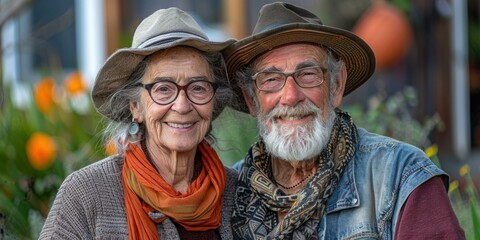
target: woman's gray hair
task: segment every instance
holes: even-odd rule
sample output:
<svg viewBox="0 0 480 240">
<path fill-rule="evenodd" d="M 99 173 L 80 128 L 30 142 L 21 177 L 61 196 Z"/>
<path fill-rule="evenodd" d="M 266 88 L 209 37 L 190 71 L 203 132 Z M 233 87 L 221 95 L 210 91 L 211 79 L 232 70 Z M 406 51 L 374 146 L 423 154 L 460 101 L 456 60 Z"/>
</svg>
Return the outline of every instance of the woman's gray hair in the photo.
<svg viewBox="0 0 480 240">
<path fill-rule="evenodd" d="M 255 60 L 250 63 L 244 66 L 238 70 L 235 74 L 236 78 L 241 89 L 249 95 L 253 101 L 257 109 L 259 106 L 258 99 L 255 93 L 254 88 L 255 88 L 253 78 L 252 80 L 253 71 L 253 67 L 255 63 Z M 333 91 L 336 87 L 337 81 L 336 82 L 337 76 L 340 72 L 341 68 L 344 63 L 342 60 L 335 56 L 334 52 L 330 48 L 319 46 L 326 51 L 327 55 L 326 63 L 327 71 L 330 77 L 330 98 L 332 98 Z"/>
<path fill-rule="evenodd" d="M 112 141 L 115 145 L 117 153 L 123 153 L 129 143 L 141 141 L 145 139 L 145 128 L 144 124 L 140 124 L 140 132 L 135 135 L 131 135 L 127 132 L 132 121 L 132 114 L 130 110 L 130 102 L 140 102 L 141 91 L 144 89 L 138 86 L 141 83 L 146 72 L 152 55 L 149 55 L 140 62 L 125 85 L 111 96 L 102 107 L 111 109 L 112 115 L 111 120 L 105 117 L 106 125 L 103 132 L 104 143 L 108 143 Z M 231 105 L 233 101 L 232 97 L 233 93 L 230 86 L 226 72 L 226 68 L 223 56 L 219 53 L 202 52 L 211 69 L 214 83 L 218 84 L 214 99 L 213 118 L 214 119 L 221 113 L 226 106 Z M 211 125 L 205 137 L 208 142 L 213 143 L 215 140 L 211 132 Z"/>
</svg>

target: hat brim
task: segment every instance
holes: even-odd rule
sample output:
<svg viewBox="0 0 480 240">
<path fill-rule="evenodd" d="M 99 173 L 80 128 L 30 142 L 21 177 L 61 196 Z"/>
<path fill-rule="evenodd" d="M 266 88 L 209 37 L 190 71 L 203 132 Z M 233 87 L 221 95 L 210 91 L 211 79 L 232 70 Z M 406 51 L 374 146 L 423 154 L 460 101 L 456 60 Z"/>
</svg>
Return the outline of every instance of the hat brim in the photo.
<svg viewBox="0 0 480 240">
<path fill-rule="evenodd" d="M 119 116 L 110 116 L 112 115 L 109 110 L 101 107 L 107 100 L 113 94 L 127 84 L 130 77 L 138 65 L 145 57 L 154 53 L 160 50 L 178 46 L 189 46 L 204 52 L 220 52 L 233 42 L 234 40 L 228 40 L 224 42 L 212 42 L 195 38 L 182 38 L 177 40 L 171 41 L 145 48 L 123 48 L 118 50 L 107 59 L 97 75 L 92 91 L 92 99 L 95 107 L 99 113 L 112 120 L 128 122 L 130 119 L 115 119 Z"/>
<path fill-rule="evenodd" d="M 374 54 L 370 47 L 361 39 L 352 33 L 341 29 L 321 25 L 317 25 L 302 23 L 289 24 L 274 28 L 254 35 L 237 42 L 228 47 L 224 52 L 230 80 L 235 92 L 242 96 L 240 87 L 238 85 L 235 75 L 236 71 L 245 65 L 250 63 L 259 56 L 277 47 L 292 43 L 311 43 L 321 45 L 329 48 L 341 59 L 345 62 L 347 71 L 347 79 L 344 94 L 344 96 L 348 94 L 368 80 L 375 70 L 375 59 Z M 234 106 L 237 110 L 248 113 L 248 109 L 243 98 L 240 97 L 238 106 Z"/>
</svg>

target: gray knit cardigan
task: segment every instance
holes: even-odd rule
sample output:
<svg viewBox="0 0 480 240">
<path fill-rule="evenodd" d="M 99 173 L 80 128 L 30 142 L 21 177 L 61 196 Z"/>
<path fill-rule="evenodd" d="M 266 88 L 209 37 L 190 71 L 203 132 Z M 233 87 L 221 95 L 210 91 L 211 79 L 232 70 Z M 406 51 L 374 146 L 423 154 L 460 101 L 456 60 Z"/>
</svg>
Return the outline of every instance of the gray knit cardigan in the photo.
<svg viewBox="0 0 480 240">
<path fill-rule="evenodd" d="M 121 176 L 124 156 L 116 155 L 92 164 L 74 172 L 66 178 L 59 189 L 42 230 L 39 239 L 128 239 L 128 231 Z M 227 179 L 223 199 L 221 225 L 218 231 L 223 239 L 232 239 L 231 218 L 238 174 L 235 170 L 225 167 Z M 168 219 L 156 226 L 161 240 L 174 239 L 179 239 L 178 233 L 173 223 Z"/>
</svg>

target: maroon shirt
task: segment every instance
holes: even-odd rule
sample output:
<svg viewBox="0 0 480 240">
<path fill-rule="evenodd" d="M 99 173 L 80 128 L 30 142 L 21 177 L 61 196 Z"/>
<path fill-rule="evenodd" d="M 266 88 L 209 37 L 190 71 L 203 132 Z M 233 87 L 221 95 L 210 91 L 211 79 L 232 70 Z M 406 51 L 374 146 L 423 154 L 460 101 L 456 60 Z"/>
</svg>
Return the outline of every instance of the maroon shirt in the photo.
<svg viewBox="0 0 480 240">
<path fill-rule="evenodd" d="M 427 181 L 414 190 L 407 199 L 400 212 L 398 217 L 394 239 L 398 240 L 407 239 L 424 239 L 447 240 L 465 239 L 465 234 L 462 228 L 460 227 L 459 222 L 453 210 L 441 177 L 437 176 Z"/>
<path fill-rule="evenodd" d="M 219 231 L 216 229 L 204 231 L 189 231 L 179 224 L 173 221 L 176 227 L 179 234 L 181 240 L 220 240 L 221 238 Z"/>
</svg>

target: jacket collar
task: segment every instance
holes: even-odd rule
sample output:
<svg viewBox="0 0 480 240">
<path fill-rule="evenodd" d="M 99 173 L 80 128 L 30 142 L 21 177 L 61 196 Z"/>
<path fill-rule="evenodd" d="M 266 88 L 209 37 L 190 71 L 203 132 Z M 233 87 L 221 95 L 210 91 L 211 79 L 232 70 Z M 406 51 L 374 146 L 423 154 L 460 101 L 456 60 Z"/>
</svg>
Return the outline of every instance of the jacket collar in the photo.
<svg viewBox="0 0 480 240">
<path fill-rule="evenodd" d="M 360 200 L 355 180 L 354 170 L 355 162 L 355 156 L 348 164 L 345 169 L 337 186 L 334 192 L 330 198 L 327 204 L 326 212 L 327 214 L 341 210 L 360 206 Z"/>
</svg>

